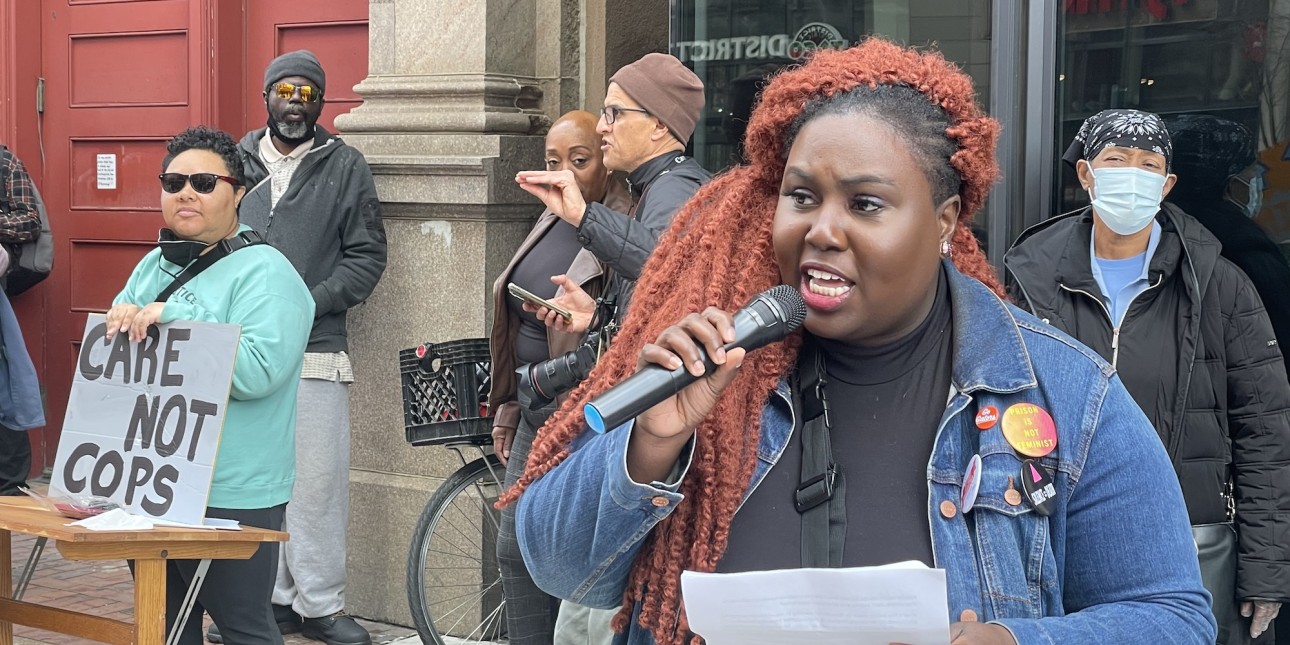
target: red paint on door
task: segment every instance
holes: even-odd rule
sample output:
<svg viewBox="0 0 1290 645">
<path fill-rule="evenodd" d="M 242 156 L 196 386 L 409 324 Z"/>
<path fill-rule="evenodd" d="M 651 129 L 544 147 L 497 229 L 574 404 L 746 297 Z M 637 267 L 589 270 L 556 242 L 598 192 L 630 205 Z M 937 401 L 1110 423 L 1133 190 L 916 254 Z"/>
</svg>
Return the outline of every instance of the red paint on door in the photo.
<svg viewBox="0 0 1290 645">
<path fill-rule="evenodd" d="M 87 313 L 106 311 L 140 257 L 153 247 L 161 222 L 157 176 L 169 137 L 191 125 L 205 123 L 226 129 L 239 139 L 248 129 L 263 127 L 262 70 L 274 54 L 305 47 L 318 54 L 328 73 L 328 105 L 322 121 L 329 128 L 333 117 L 358 103 L 351 87 L 367 75 L 367 0 L 121 0 L 39 0 L 40 12 L 8 12 L 0 22 L 0 50 L 28 29 L 39 33 L 40 73 L 46 80 L 44 116 L 0 105 L 0 136 L 43 130 L 44 163 L 36 174 L 56 232 L 55 273 L 42 285 L 14 303 L 37 321 L 32 336 L 44 338 L 38 368 L 48 392 L 49 425 L 33 452 L 35 470 L 52 465 Z M 99 155 L 115 168 L 115 188 L 99 186 Z M 0 55 L 0 77 L 23 68 L 17 57 Z M 25 162 L 35 165 L 32 154 L 40 152 L 28 143 L 21 149 Z M 37 314 L 32 316 L 24 299 L 39 296 Z M 0 3 L 3 9 L 24 3 Z"/>
<path fill-rule="evenodd" d="M 314 0 L 303 3 L 297 0 L 290 2 L 249 2 L 248 19 L 246 117 L 243 132 L 265 127 L 267 116 L 263 95 L 263 71 L 272 59 L 283 53 L 300 49 L 309 49 L 318 57 L 326 74 L 326 103 L 319 124 L 334 133 L 333 119 L 357 106 L 361 101 L 352 88 L 368 75 L 368 3 L 351 0 Z"/>
</svg>

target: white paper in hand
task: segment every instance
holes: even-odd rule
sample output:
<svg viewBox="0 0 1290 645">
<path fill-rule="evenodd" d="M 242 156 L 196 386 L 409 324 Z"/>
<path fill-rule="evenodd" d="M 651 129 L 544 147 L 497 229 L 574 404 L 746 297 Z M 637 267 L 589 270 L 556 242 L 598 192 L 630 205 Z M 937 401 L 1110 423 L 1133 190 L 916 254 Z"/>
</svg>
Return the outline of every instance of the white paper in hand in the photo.
<svg viewBox="0 0 1290 645">
<path fill-rule="evenodd" d="M 805 569 L 723 574 L 683 572 L 681 580 L 684 603 L 691 630 L 704 637 L 708 645 L 781 645 L 785 643 L 810 643 L 814 645 L 888 645 L 893 642 L 914 645 L 949 645 L 949 622 L 945 572 L 914 561 L 878 567 L 839 569 Z"/>
</svg>

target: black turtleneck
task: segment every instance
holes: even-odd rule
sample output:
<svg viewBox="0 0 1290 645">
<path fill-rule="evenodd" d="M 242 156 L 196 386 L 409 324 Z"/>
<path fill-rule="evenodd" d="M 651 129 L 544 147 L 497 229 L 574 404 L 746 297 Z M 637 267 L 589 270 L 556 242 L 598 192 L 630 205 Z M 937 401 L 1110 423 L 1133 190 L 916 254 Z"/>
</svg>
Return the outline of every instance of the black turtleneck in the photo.
<svg viewBox="0 0 1290 645">
<path fill-rule="evenodd" d="M 510 277 L 510 281 L 539 297 L 546 299 L 554 298 L 558 287 L 550 280 L 551 276 L 566 273 L 582 246 L 577 241 L 575 228 L 561 219 L 557 219 L 542 237 L 515 266 Z M 534 315 L 523 310 L 521 300 L 508 294 L 506 298 L 507 306 L 518 318 L 519 326 L 514 345 L 516 360 L 518 365 L 551 359 L 546 324 L 537 320 Z"/>
<path fill-rule="evenodd" d="M 824 354 L 827 379 L 825 396 L 831 409 L 833 458 L 846 482 L 847 526 L 843 566 L 869 566 L 914 559 L 933 565 L 928 509 L 927 469 L 938 425 L 945 409 L 951 381 L 952 343 L 952 318 L 947 279 L 942 270 L 932 310 L 920 326 L 904 338 L 882 346 L 862 347 L 821 339 L 813 339 Z M 726 553 L 717 570 L 730 572 L 801 567 L 801 518 L 793 506 L 793 493 L 801 478 L 801 432 L 799 427 L 777 463 L 735 516 Z"/>
</svg>

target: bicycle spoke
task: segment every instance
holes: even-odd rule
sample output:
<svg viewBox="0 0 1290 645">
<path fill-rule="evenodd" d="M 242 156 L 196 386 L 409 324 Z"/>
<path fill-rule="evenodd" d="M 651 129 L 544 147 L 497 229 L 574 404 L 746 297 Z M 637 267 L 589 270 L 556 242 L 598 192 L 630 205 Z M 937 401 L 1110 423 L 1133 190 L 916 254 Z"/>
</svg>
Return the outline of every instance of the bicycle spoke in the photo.
<svg viewBox="0 0 1290 645">
<path fill-rule="evenodd" d="M 493 455 L 466 464 L 448 478 L 428 503 L 417 529 L 418 543 L 410 550 L 408 574 L 408 595 L 421 637 L 428 643 L 487 643 L 505 633 L 505 604 L 496 557 L 490 548 L 500 530 L 500 512 L 491 507 L 502 489 L 500 478 L 504 470 Z"/>
<path fill-rule="evenodd" d="M 471 597 L 478 598 L 481 604 L 488 591 L 493 589 L 500 584 L 500 578 L 491 584 L 475 593 L 469 593 L 462 596 L 458 596 L 457 598 Z M 450 632 L 456 629 L 459 624 L 464 620 L 468 619 L 468 614 L 464 614 L 454 622 L 449 628 Z M 458 605 L 448 612 L 449 615 L 454 614 L 459 609 L 466 606 L 467 603 L 458 604 Z"/>
<path fill-rule="evenodd" d="M 466 543 L 471 545 L 482 544 L 482 540 L 475 537 L 472 533 L 477 533 L 481 539 L 484 531 L 470 532 L 462 529 L 458 523 L 444 518 L 446 526 L 458 534 Z"/>
</svg>

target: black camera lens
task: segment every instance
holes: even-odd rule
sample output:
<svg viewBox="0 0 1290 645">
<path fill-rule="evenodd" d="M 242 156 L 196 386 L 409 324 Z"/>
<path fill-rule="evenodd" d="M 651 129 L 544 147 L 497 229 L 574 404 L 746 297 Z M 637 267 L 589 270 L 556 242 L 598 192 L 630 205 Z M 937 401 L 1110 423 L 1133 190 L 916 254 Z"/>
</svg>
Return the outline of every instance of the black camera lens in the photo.
<svg viewBox="0 0 1290 645">
<path fill-rule="evenodd" d="M 597 334 L 592 334 L 587 341 L 576 349 L 546 361 L 521 366 L 517 371 L 519 400 L 531 410 L 537 410 L 549 404 L 562 394 L 572 389 L 585 379 L 595 365 L 597 358 L 596 354 Z"/>
</svg>

